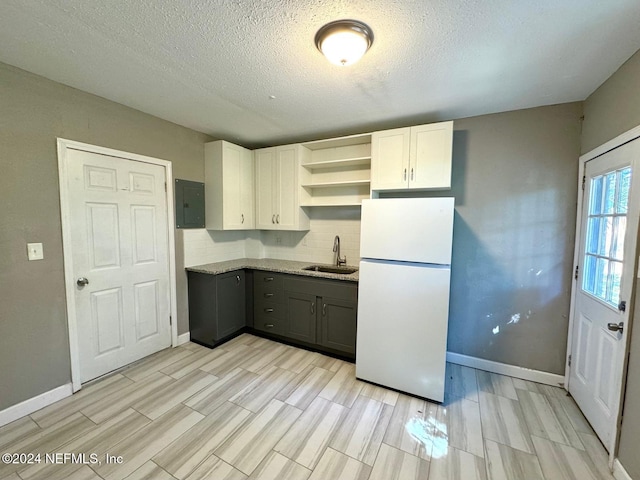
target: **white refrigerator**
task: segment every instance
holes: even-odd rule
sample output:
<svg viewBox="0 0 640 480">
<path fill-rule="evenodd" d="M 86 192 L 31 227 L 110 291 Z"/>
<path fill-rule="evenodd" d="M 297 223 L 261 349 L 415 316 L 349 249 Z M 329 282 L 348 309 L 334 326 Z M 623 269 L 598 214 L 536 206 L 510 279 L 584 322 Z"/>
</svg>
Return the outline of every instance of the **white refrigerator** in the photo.
<svg viewBox="0 0 640 480">
<path fill-rule="evenodd" d="M 361 229 L 361 258 L 359 274 L 358 317 L 356 359 L 356 374 L 358 378 L 441 403 L 444 399 L 444 389 L 454 208 L 454 198 L 441 198 L 391 199 L 364 200 L 362 206 Z"/>
</svg>

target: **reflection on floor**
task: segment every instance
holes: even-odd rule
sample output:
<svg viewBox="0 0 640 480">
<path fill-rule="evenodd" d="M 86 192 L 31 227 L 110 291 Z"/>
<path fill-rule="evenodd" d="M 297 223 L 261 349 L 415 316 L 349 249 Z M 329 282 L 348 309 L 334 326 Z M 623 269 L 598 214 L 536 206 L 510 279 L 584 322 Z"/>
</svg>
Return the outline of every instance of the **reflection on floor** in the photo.
<svg viewBox="0 0 640 480">
<path fill-rule="evenodd" d="M 358 381 L 352 364 L 245 334 L 213 351 L 192 343 L 160 353 L 86 387 L 73 396 L 0 428 L 0 453 L 42 453 L 41 464 L 0 464 L 0 478 L 12 479 L 206 479 L 343 480 L 450 479 L 610 479 L 604 450 L 575 404 L 564 390 L 456 365 L 447 365 L 447 391 L 444 404 L 438 405 Z M 76 459 L 48 456 L 55 453 L 76 454 Z"/>
</svg>

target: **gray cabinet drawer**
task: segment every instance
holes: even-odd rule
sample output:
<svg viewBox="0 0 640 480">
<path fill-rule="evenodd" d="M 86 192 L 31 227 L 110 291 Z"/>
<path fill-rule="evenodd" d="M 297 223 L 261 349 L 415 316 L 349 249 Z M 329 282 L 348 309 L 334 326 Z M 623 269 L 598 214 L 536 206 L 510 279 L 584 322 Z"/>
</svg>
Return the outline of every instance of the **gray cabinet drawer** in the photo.
<svg viewBox="0 0 640 480">
<path fill-rule="evenodd" d="M 254 317 L 272 317 L 285 318 L 285 306 L 282 304 L 261 301 L 254 304 Z"/>
<path fill-rule="evenodd" d="M 254 273 L 254 288 L 257 292 L 259 290 L 266 291 L 278 291 L 282 290 L 283 286 L 283 275 L 270 272 L 256 271 Z"/>
<path fill-rule="evenodd" d="M 294 292 L 307 294 L 324 297 L 324 296 L 351 301 L 357 301 L 357 286 L 349 282 L 338 280 L 318 280 L 310 279 L 293 275 L 289 275 L 284 280 L 284 290 L 288 292 Z"/>
<path fill-rule="evenodd" d="M 283 290 L 268 291 L 270 290 L 268 288 L 262 289 L 258 289 L 254 288 L 254 301 L 256 304 L 260 302 L 267 302 L 280 304 L 284 302 Z"/>
<path fill-rule="evenodd" d="M 258 330 L 273 334 L 284 335 L 287 330 L 286 323 L 287 325 L 286 319 L 267 315 L 262 315 L 256 313 L 254 321 L 254 328 Z"/>
</svg>

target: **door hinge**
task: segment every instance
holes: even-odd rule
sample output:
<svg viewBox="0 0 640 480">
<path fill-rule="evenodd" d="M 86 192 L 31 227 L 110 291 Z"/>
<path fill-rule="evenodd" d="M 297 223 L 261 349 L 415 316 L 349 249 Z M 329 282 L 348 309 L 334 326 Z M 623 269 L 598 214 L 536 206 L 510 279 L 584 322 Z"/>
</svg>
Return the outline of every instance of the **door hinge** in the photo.
<svg viewBox="0 0 640 480">
<path fill-rule="evenodd" d="M 572 357 L 571 353 L 568 357 L 568 366 L 571 367 L 572 361 Z"/>
<path fill-rule="evenodd" d="M 582 181 L 582 188 L 583 192 L 585 190 L 586 176 L 583 176 Z"/>
<path fill-rule="evenodd" d="M 579 275 L 579 267 L 580 266 L 576 265 L 574 276 L 574 279 L 577 280 Z"/>
</svg>

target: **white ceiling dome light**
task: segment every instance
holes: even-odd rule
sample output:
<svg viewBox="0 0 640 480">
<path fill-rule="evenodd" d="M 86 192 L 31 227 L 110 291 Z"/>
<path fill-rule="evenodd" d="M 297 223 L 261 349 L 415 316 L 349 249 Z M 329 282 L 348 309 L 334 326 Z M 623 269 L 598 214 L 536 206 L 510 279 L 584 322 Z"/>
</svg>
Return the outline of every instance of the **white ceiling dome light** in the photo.
<svg viewBox="0 0 640 480">
<path fill-rule="evenodd" d="M 373 31 L 365 24 L 356 20 L 338 20 L 327 24 L 318 30 L 315 37 L 315 42 L 319 51 L 323 53 L 330 62 L 339 66 L 347 66 L 356 63 L 367 51 L 371 46 L 373 42 Z"/>
</svg>

